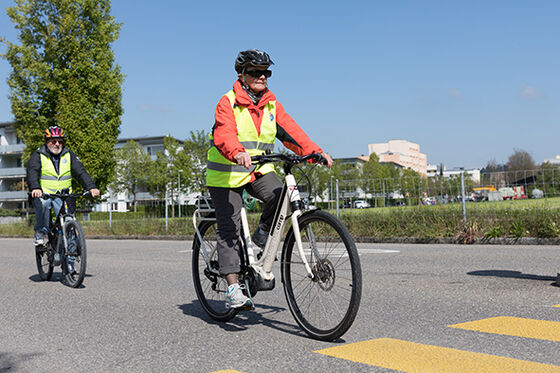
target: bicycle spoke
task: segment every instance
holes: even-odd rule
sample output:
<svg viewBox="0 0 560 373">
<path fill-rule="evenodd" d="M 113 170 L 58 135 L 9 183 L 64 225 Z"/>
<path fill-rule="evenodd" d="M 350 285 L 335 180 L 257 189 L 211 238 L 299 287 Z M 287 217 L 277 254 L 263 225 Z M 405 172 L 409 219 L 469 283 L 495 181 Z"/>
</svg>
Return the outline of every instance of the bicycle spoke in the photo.
<svg viewBox="0 0 560 373">
<path fill-rule="evenodd" d="M 361 274 L 359 266 L 359 258 L 353 242 L 347 231 L 337 219 L 330 214 L 317 210 L 300 219 L 300 228 L 305 249 L 304 253 L 313 274 L 313 278 L 309 278 L 300 258 L 293 236 L 289 238 L 287 251 L 284 255 L 286 263 L 282 266 L 285 285 L 286 298 L 294 316 L 299 325 L 310 335 L 315 338 L 325 340 L 332 340 L 341 335 L 349 328 L 352 323 L 358 308 L 361 291 Z"/>
</svg>

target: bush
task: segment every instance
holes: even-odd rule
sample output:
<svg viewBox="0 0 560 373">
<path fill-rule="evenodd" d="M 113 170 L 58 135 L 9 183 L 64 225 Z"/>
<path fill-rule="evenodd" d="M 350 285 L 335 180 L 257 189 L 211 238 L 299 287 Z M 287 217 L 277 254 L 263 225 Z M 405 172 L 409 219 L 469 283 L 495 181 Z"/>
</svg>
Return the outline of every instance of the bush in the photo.
<svg viewBox="0 0 560 373">
<path fill-rule="evenodd" d="M 4 209 L 0 208 L 0 217 L 9 216 L 20 216 L 20 210 L 15 209 L 17 210 Z"/>
</svg>

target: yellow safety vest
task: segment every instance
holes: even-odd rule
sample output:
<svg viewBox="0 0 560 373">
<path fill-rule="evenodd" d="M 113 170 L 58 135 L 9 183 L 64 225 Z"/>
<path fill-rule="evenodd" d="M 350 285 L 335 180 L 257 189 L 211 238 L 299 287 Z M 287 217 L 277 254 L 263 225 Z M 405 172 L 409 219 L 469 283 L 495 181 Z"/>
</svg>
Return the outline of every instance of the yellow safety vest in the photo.
<svg viewBox="0 0 560 373">
<path fill-rule="evenodd" d="M 273 151 L 276 134 L 276 101 L 269 101 L 264 107 L 261 126 L 259 135 L 248 109 L 244 107 L 235 104 L 235 94 L 232 89 L 226 95 L 230 101 L 234 114 L 237 127 L 238 139 L 248 153 L 252 156 L 263 154 L 266 150 Z M 207 155 L 207 160 L 206 182 L 207 186 L 236 188 L 247 184 L 251 178 L 251 172 L 256 171 L 262 174 L 274 172 L 274 168 L 272 164 L 254 166 L 249 169 L 230 161 L 220 154 L 217 148 L 214 146 L 212 133 L 210 136 L 210 148 Z"/>
<path fill-rule="evenodd" d="M 68 152 L 61 156 L 59 162 L 59 173 L 56 172 L 53 162 L 47 155 L 40 153 L 41 159 L 41 168 L 40 185 L 43 191 L 47 193 L 55 193 L 61 190 L 68 188 L 71 194 L 72 190 L 71 159 L 70 152 Z"/>
</svg>

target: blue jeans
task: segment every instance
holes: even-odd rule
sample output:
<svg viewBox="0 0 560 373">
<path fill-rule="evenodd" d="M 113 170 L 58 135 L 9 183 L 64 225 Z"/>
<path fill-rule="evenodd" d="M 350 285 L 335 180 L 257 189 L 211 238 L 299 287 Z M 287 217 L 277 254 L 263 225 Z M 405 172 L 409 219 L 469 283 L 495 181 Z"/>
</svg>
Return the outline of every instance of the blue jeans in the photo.
<svg viewBox="0 0 560 373">
<path fill-rule="evenodd" d="M 45 234 L 49 232 L 50 216 L 51 218 L 50 211 L 51 207 L 54 211 L 56 217 L 57 216 L 62 206 L 62 200 L 59 198 L 51 199 L 33 198 L 33 205 L 35 209 L 36 219 L 36 223 L 34 227 L 35 232 L 41 232 Z"/>
</svg>

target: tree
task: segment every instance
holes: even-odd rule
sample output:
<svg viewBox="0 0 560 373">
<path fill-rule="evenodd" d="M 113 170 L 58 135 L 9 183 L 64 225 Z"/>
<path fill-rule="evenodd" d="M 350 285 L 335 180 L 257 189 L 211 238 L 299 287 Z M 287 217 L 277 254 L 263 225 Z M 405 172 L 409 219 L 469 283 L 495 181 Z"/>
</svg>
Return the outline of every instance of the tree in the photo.
<svg viewBox="0 0 560 373">
<path fill-rule="evenodd" d="M 500 164 L 499 165 L 495 159 L 490 159 L 492 160 L 489 160 L 486 166 L 480 171 L 483 173 L 502 172 L 506 170 L 506 165 Z"/>
<path fill-rule="evenodd" d="M 194 132 L 190 130 L 190 138 L 186 139 L 183 145 L 183 151 L 189 156 L 192 161 L 191 165 L 193 170 L 191 176 L 191 183 L 192 191 L 203 192 L 206 186 L 206 175 L 207 154 L 209 147 L 209 141 L 208 134 L 203 130 Z"/>
<path fill-rule="evenodd" d="M 378 187 L 382 194 L 384 184 L 383 180 L 388 176 L 388 169 L 383 165 L 379 163 L 379 156 L 375 153 L 371 153 L 368 161 L 363 165 L 362 169 L 361 188 L 367 192 L 371 192 L 375 195 Z"/>
<path fill-rule="evenodd" d="M 151 193 L 161 198 L 165 198 L 169 192 L 171 201 L 173 201 L 175 195 L 179 196 L 179 193 L 187 191 L 191 186 L 192 179 L 186 175 L 192 175 L 193 171 L 192 165 L 193 163 L 191 158 L 174 138 L 170 136 L 164 137 L 164 152 L 158 152 L 155 160 L 152 164 L 149 171 L 148 186 Z M 172 217 L 175 217 L 175 211 L 172 207 Z M 181 178 L 181 174 L 186 176 Z M 181 184 L 179 188 L 179 180 Z"/>
<path fill-rule="evenodd" d="M 8 15 L 19 31 L 20 46 L 2 40 L 7 46 L 6 54 L 1 55 L 13 66 L 8 80 L 12 111 L 14 115 L 17 134 L 27 144 L 23 159 L 28 159 L 29 155 L 42 144 L 42 131 L 49 126 L 58 125 L 64 129 L 68 137 L 67 144 L 80 158 L 100 189 L 104 191 L 113 173 L 114 167 L 113 148 L 116 142 L 121 121 L 121 84 L 124 79 L 119 67 L 114 61 L 114 56 L 110 46 L 118 37 L 120 27 L 110 14 L 110 0 L 15 0 L 15 6 L 7 8 Z"/>
<path fill-rule="evenodd" d="M 531 155 L 527 152 L 523 150 L 519 149 L 514 149 L 514 153 L 509 157 L 506 166 L 508 171 L 514 171 L 535 170 L 535 163 Z"/>
<path fill-rule="evenodd" d="M 133 198 L 134 211 L 137 211 L 136 195 L 140 191 L 141 187 L 147 185 L 148 171 L 150 167 L 151 158 L 136 141 L 129 140 L 123 147 L 115 151 L 115 156 L 117 164 L 116 169 L 115 178 L 110 186 L 117 192 L 132 194 Z"/>
</svg>

